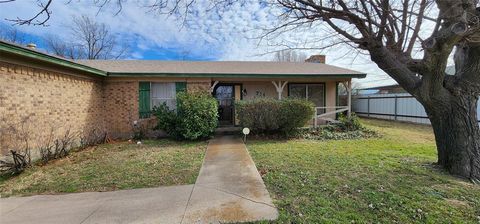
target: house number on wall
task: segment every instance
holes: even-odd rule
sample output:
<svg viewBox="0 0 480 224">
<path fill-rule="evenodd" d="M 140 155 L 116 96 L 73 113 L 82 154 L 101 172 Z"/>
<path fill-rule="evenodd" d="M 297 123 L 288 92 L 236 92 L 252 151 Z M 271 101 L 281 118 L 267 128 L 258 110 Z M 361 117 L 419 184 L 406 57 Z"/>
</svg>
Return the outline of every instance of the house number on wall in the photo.
<svg viewBox="0 0 480 224">
<path fill-rule="evenodd" d="M 260 98 L 265 97 L 265 92 L 257 90 L 256 93 L 255 98 Z"/>
</svg>

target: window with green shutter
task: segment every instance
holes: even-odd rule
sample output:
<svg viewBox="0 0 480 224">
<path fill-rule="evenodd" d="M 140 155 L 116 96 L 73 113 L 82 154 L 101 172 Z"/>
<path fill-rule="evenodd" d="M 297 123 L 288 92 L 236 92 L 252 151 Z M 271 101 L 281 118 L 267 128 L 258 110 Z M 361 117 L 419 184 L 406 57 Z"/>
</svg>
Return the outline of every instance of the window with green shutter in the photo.
<svg viewBox="0 0 480 224">
<path fill-rule="evenodd" d="M 176 93 L 186 91 L 186 82 L 175 82 L 177 83 L 169 82 L 152 82 L 154 83 L 146 82 L 139 82 L 139 118 L 147 118 L 151 116 L 151 111 L 152 107 L 160 105 L 164 103 L 171 109 L 176 109 Z"/>
<path fill-rule="evenodd" d="M 150 100 L 150 82 L 139 82 L 139 117 L 142 118 L 146 118 L 150 117 L 151 113 Z"/>
</svg>

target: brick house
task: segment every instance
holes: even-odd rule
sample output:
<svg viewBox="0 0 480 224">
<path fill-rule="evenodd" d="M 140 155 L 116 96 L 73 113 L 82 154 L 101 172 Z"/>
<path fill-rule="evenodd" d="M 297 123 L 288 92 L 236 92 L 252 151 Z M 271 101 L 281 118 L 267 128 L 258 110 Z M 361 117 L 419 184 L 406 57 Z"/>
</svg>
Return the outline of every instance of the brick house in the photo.
<svg viewBox="0 0 480 224">
<path fill-rule="evenodd" d="M 114 138 L 126 138 L 131 136 L 134 121 L 141 121 L 150 117 L 150 110 L 154 105 L 165 102 L 174 108 L 175 94 L 179 91 L 210 91 L 220 102 L 219 110 L 220 114 L 219 122 L 223 125 L 235 125 L 234 100 L 246 100 L 262 97 L 298 97 L 313 101 L 320 111 L 334 117 L 329 111 L 337 109 L 337 88 L 340 83 L 345 83 L 347 87 L 353 78 L 364 78 L 367 74 L 325 64 L 325 57 L 317 55 L 303 63 L 281 62 L 248 62 L 230 61 L 202 62 L 180 61 L 126 60 L 82 60 L 74 61 L 40 52 L 34 49 L 0 41 L 0 119 L 13 123 L 28 117 L 34 130 L 30 134 L 32 139 L 44 139 L 50 127 L 58 134 L 67 129 L 86 132 L 93 129 L 104 129 Z M 1 122 L 0 128 L 5 128 L 5 122 Z"/>
</svg>

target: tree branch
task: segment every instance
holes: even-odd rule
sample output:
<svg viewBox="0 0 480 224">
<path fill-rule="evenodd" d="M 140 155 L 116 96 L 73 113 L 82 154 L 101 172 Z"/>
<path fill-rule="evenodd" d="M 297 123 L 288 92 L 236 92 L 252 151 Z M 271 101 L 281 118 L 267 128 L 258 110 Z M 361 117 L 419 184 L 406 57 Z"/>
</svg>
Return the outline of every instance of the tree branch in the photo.
<svg viewBox="0 0 480 224">
<path fill-rule="evenodd" d="M 32 17 L 28 19 L 22 19 L 18 17 L 15 19 L 7 19 L 5 20 L 13 22 L 17 25 L 30 25 L 47 26 L 46 23 L 50 18 L 51 14 L 51 12 L 49 9 L 53 0 L 47 0 L 49 1 L 45 4 L 39 0 L 37 0 L 37 5 L 40 9 L 40 10 L 37 14 Z M 0 1 L 0 3 L 6 3 L 13 2 L 16 0 L 8 0 L 4 1 Z M 41 20 L 36 19 L 45 14 L 45 18 Z"/>
</svg>

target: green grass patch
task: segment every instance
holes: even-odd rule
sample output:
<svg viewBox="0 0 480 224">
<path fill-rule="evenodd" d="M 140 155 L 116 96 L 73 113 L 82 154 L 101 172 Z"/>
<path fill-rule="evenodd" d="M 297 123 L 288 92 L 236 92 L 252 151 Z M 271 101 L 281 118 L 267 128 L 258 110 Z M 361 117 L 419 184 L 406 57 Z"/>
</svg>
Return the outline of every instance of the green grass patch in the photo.
<svg viewBox="0 0 480 224">
<path fill-rule="evenodd" d="M 0 188 L 1 196 L 47 194 L 94 191 L 110 191 L 120 189 L 128 189 L 171 185 L 194 184 L 202 163 L 206 147 L 206 142 L 178 142 L 170 140 L 160 140 L 158 141 L 147 141 L 140 145 L 125 142 L 101 145 L 77 152 L 73 152 L 67 157 L 53 161 L 43 166 L 34 166 L 17 176 L 0 176 Z"/>
<path fill-rule="evenodd" d="M 436 161 L 436 151 L 434 137 L 430 126 L 363 119 L 362 123 L 367 127 L 378 132 L 383 137 L 354 140 L 339 140 L 321 141 L 309 140 L 267 141 L 257 140 L 249 141 L 248 146 L 250 152 L 280 213 L 279 219 L 273 223 L 480 223 L 480 187 L 449 175 L 434 165 Z"/>
</svg>

